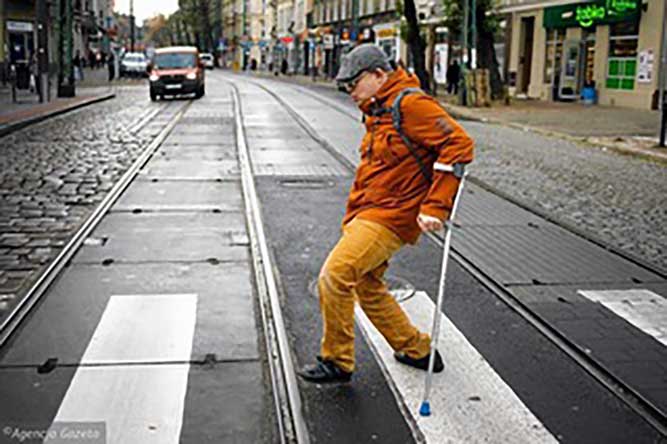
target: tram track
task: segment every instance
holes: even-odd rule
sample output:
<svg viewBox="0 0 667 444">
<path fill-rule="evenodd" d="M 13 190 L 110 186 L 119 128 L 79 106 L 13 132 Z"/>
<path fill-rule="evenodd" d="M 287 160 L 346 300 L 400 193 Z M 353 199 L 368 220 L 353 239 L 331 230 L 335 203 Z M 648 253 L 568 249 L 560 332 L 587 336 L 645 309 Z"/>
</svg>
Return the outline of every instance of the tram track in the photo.
<svg viewBox="0 0 667 444">
<path fill-rule="evenodd" d="M 459 252 L 452 248 L 452 258 L 499 299 L 546 338 L 603 386 L 621 400 L 640 417 L 663 435 L 667 436 L 667 418 L 659 408 L 594 359 L 525 304 L 508 291 L 503 285 L 484 272 Z M 598 239 L 592 239 L 585 233 L 544 214 L 528 205 L 510 197 L 491 186 L 476 178 L 470 177 L 471 181 L 482 188 L 529 211 L 606 249 L 658 275 L 665 277 L 665 272 L 640 259 L 623 253 Z M 355 160 L 348 154 L 341 152 L 322 137 L 318 133 L 297 111 L 274 91 L 260 82 L 244 79 L 249 83 L 260 88 L 274 98 L 310 137 L 337 159 L 353 174 L 356 168 Z M 346 116 L 355 122 L 359 122 L 359 115 L 347 110 L 343 107 L 302 87 L 282 82 L 290 88 L 305 94 L 332 109 Z M 444 236 L 431 233 L 426 237 L 439 248 L 443 247 Z M 411 428 L 415 431 L 414 425 L 410 424 Z M 415 433 L 415 439 L 420 437 Z"/>
<path fill-rule="evenodd" d="M 277 284 L 263 226 L 261 211 L 255 187 L 250 158 L 246 140 L 241 98 L 237 86 L 231 81 L 233 91 L 235 132 L 241 172 L 246 215 L 251 246 L 253 265 L 259 298 L 259 304 L 271 379 L 273 387 L 272 391 L 275 405 L 281 443 L 291 443 L 306 444 L 310 442 L 305 420 L 302 411 L 302 406 L 282 312 L 280 306 Z"/>
<path fill-rule="evenodd" d="M 2 349 L 46 292 L 87 238 L 134 179 L 142 167 L 151 157 L 170 133 L 187 109 L 191 101 L 181 107 L 181 109 L 135 160 L 105 197 L 82 223 L 58 254 L 39 275 L 36 280 L 18 302 L 13 306 L 0 325 L 0 349 Z M 131 128 L 133 132 L 137 132 L 166 107 L 162 107 L 142 114 Z"/>
<path fill-rule="evenodd" d="M 58 276 L 94 229 L 101 221 L 114 203 L 135 178 L 141 168 L 159 147 L 185 112 L 191 102 L 187 102 L 143 151 L 121 177 L 114 186 L 81 224 L 55 258 L 40 272 L 35 281 L 1 321 L 0 326 L 0 349 L 2 349 L 49 288 L 51 284 Z M 167 107 L 162 107 L 142 113 L 131 127 L 132 132 L 138 132 L 153 118 Z"/>
<path fill-rule="evenodd" d="M 301 413 L 301 407 L 295 373 L 290 355 L 285 327 L 280 310 L 276 285 L 260 214 L 244 132 L 241 102 L 237 91 L 233 89 L 235 132 L 239 161 L 241 165 L 241 178 L 247 225 L 251 242 L 251 254 L 260 300 L 258 304 L 266 345 L 268 366 L 271 377 L 271 391 L 274 398 L 279 438 L 282 444 L 306 444 L 310 443 L 307 429 Z M 173 116 L 165 126 L 153 139 L 77 229 L 58 254 L 39 275 L 34 283 L 0 323 L 0 350 L 9 346 L 17 331 L 21 328 L 48 293 L 52 286 L 85 242 L 108 214 L 112 207 L 138 176 L 141 170 L 152 158 L 182 119 L 193 102 L 188 100 Z M 130 133 L 137 133 L 168 106 L 162 106 L 156 109 L 143 112 L 129 128 Z M 219 360 L 208 356 L 202 361 L 170 361 L 164 364 L 207 364 L 223 362 L 245 362 L 249 360 Z M 57 363 L 61 367 L 79 368 L 79 363 Z M 9 365 L 4 368 L 32 368 L 33 365 Z M 142 361 L 131 364 L 141 366 Z M 151 361 L 152 365 L 161 364 Z"/>
</svg>

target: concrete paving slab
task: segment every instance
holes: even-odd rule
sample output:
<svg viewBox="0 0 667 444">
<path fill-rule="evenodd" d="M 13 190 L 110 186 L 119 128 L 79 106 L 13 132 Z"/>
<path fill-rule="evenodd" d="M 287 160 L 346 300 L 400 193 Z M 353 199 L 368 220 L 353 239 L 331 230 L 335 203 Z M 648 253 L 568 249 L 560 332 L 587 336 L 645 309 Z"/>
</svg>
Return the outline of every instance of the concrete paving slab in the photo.
<svg viewBox="0 0 667 444">
<path fill-rule="evenodd" d="M 305 139 L 311 139 L 310 136 L 298 127 L 284 127 L 268 128 L 264 127 L 262 128 L 252 128 L 247 130 L 246 137 L 250 139 L 257 138 L 261 139 L 266 138 L 277 138 L 283 140 L 284 143 L 293 143 L 298 140 Z"/>
<path fill-rule="evenodd" d="M 457 222 L 465 226 L 487 226 L 520 225 L 524 226 L 528 224 L 542 224 L 545 220 L 524 209 L 522 209 L 507 201 L 500 199 L 495 195 L 469 182 L 467 182 L 457 215 Z"/>
<path fill-rule="evenodd" d="M 217 124 L 206 123 L 186 124 L 177 124 L 172 131 L 172 135 L 182 135 L 191 134 L 195 135 L 214 134 L 224 134 L 233 135 L 233 127 L 229 124 L 232 122 L 221 122 Z"/>
<path fill-rule="evenodd" d="M 234 139 L 233 131 L 228 133 L 206 134 L 178 134 L 172 133 L 165 139 L 165 143 L 172 144 L 195 145 L 207 145 L 213 143 L 226 143 Z"/>
<path fill-rule="evenodd" d="M 242 191 L 240 183 L 234 182 L 222 182 L 218 183 L 204 182 L 149 182 L 141 181 L 133 183 L 131 187 L 125 191 L 116 204 L 112 207 L 112 211 L 131 211 L 138 208 L 143 210 L 176 209 L 180 208 L 185 209 L 199 206 L 219 209 L 223 211 L 243 211 Z"/>
<path fill-rule="evenodd" d="M 227 107 L 217 107 L 213 110 L 210 106 L 208 109 L 203 107 L 191 107 L 183 117 L 189 120 L 182 120 L 181 123 L 201 123 L 213 121 L 221 122 L 227 120 L 234 119 L 234 113 L 231 108 L 231 106 Z"/>
<path fill-rule="evenodd" d="M 267 444 L 279 441 L 270 389 L 270 381 L 266 380 L 267 372 L 262 372 L 261 362 L 218 363 L 214 367 L 200 366 L 191 366 L 180 442 L 185 444 L 216 443 L 248 443 Z"/>
<path fill-rule="evenodd" d="M 49 295 L 31 315 L 30 322 L 16 332 L 9 347 L 5 348 L 0 356 L 0 367 L 23 365 L 38 366 L 50 358 L 57 358 L 59 364 L 78 364 L 81 359 L 112 295 L 129 294 L 197 294 L 198 300 L 196 321 L 191 360 L 202 362 L 207 354 L 214 354 L 218 360 L 259 359 L 257 326 L 253 305 L 254 294 L 250 267 L 247 263 L 197 264 L 152 263 L 127 265 L 115 264 L 111 266 L 70 266 L 53 286 Z"/>
<path fill-rule="evenodd" d="M 317 164 L 321 164 L 325 161 L 332 161 L 331 157 L 326 153 L 318 152 L 314 150 L 305 150 L 300 148 L 300 145 L 279 150 L 250 150 L 252 164 L 303 164 L 308 165 Z"/>
<path fill-rule="evenodd" d="M 165 158 L 171 160 L 195 160 L 208 161 L 237 160 L 237 154 L 234 146 L 205 145 L 169 145 L 160 147 L 155 154 L 154 159 Z"/>
<path fill-rule="evenodd" d="M 15 430 L 47 430 L 56 414 L 61 400 L 68 388 L 76 370 L 75 368 L 61 367 L 47 373 L 39 374 L 35 368 L 0 368 L 0 398 L 4 402 L 0 402 L 0 430 L 9 427 Z M 16 438 L 13 442 L 0 433 L 0 443 L 20 442 Z"/>
<path fill-rule="evenodd" d="M 453 248 L 497 281 L 505 285 L 586 283 L 621 282 L 653 282 L 662 281 L 661 277 L 559 227 L 545 222 L 539 225 L 529 226 L 484 226 L 462 227 L 453 238 Z"/>
<path fill-rule="evenodd" d="M 105 261 L 141 263 L 178 261 L 193 262 L 215 260 L 223 262 L 238 261 L 246 261 L 249 257 L 249 243 L 242 214 L 180 213 L 148 213 L 144 214 L 112 213 L 107 216 L 99 227 L 93 233 L 91 237 L 107 241 L 83 245 L 71 261 L 76 264 L 100 264 Z"/>
<path fill-rule="evenodd" d="M 153 177 L 162 179 L 177 178 L 181 179 L 188 178 L 202 180 L 228 179 L 239 177 L 239 169 L 237 160 L 209 161 L 201 159 L 195 160 L 187 160 L 179 159 L 175 160 L 165 159 L 154 159 L 141 170 L 141 174 L 151 178 Z"/>
<path fill-rule="evenodd" d="M 282 150 L 296 148 L 300 150 L 315 151 L 320 151 L 322 148 L 317 142 L 311 139 L 302 139 L 287 141 L 283 139 L 275 137 L 252 137 L 248 136 L 248 147 L 251 153 L 254 151 L 277 150 Z"/>
</svg>

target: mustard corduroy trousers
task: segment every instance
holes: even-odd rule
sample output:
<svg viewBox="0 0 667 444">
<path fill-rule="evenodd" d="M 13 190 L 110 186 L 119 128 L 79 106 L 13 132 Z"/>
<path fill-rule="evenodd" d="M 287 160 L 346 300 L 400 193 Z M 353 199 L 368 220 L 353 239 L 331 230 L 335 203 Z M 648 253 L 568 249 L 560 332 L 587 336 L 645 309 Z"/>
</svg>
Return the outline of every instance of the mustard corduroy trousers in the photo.
<svg viewBox="0 0 667 444">
<path fill-rule="evenodd" d="M 370 320 L 394 350 L 406 353 L 409 357 L 418 358 L 426 356 L 430 351 L 430 338 L 428 334 L 422 333 L 414 327 L 398 303 L 389 292 L 383 280 L 383 275 L 388 267 L 388 261 L 404 244 L 394 232 L 380 224 L 357 217 L 344 226 L 342 236 L 326 260 L 319 275 L 318 286 L 323 324 L 323 335 L 320 354 L 323 359 L 332 361 L 343 370 L 351 373 L 354 369 L 354 305 L 356 300 Z"/>
</svg>

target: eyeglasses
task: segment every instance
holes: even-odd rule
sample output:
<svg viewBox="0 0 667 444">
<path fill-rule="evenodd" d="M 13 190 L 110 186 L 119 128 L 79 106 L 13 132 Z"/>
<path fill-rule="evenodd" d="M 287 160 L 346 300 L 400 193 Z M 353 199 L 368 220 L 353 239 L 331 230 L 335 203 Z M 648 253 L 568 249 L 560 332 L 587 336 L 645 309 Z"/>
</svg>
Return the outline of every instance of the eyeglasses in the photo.
<svg viewBox="0 0 667 444">
<path fill-rule="evenodd" d="M 354 79 L 343 83 L 342 85 L 348 94 L 352 92 L 360 81 L 368 72 L 369 71 L 364 71 Z"/>
</svg>

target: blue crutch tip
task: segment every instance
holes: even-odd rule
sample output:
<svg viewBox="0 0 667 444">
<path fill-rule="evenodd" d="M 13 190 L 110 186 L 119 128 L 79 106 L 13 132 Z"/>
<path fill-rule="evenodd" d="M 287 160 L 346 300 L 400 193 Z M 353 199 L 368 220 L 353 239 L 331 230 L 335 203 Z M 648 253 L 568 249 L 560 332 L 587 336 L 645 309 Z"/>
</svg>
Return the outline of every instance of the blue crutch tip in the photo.
<svg viewBox="0 0 667 444">
<path fill-rule="evenodd" d="M 419 412 L 421 416 L 429 416 L 431 415 L 430 404 L 428 401 L 424 401 L 421 405 Z"/>
</svg>

